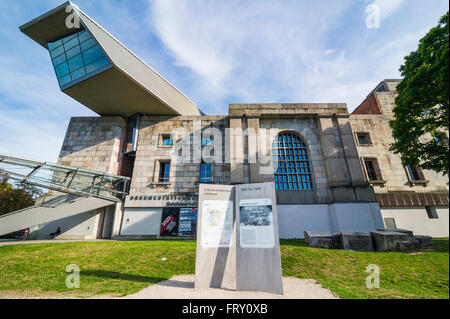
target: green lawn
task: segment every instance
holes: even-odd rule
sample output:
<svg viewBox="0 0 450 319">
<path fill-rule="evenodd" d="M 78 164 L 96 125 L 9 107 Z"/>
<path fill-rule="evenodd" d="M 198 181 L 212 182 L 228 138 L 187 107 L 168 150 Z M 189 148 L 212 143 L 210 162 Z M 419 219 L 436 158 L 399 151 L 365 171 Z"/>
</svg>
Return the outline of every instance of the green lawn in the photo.
<svg viewBox="0 0 450 319">
<path fill-rule="evenodd" d="M 195 242 L 188 240 L 152 240 L 154 241 L 88 242 L 0 246 L 0 297 L 27 297 L 38 296 L 61 297 L 87 297 L 99 295 L 125 295 L 136 292 L 147 286 L 176 275 L 194 274 L 195 254 Z M 283 271 L 283 276 L 295 276 L 301 278 L 313 278 L 336 295 L 343 298 L 449 298 L 449 240 L 435 240 L 434 249 L 417 253 L 367 253 L 309 248 L 305 245 L 303 240 L 281 240 L 281 248 Z M 68 264 L 77 264 L 81 270 L 81 289 L 67 289 L 65 285 L 66 276 L 65 269 Z M 369 289 L 365 287 L 366 267 L 370 264 L 376 264 L 381 268 L 380 289 Z M 165 261 L 160 260 L 165 257 Z"/>
</svg>

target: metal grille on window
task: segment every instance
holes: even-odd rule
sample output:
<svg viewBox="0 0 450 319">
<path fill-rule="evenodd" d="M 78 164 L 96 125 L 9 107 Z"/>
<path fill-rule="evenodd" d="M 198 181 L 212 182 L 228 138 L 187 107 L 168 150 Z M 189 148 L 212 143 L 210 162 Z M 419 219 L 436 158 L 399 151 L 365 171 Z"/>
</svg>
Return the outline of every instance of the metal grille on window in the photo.
<svg viewBox="0 0 450 319">
<path fill-rule="evenodd" d="M 313 188 L 311 171 L 308 152 L 304 143 L 300 137 L 292 133 L 281 133 L 273 143 L 272 146 L 272 153 L 275 170 L 275 184 L 276 190 L 310 190 Z"/>
</svg>

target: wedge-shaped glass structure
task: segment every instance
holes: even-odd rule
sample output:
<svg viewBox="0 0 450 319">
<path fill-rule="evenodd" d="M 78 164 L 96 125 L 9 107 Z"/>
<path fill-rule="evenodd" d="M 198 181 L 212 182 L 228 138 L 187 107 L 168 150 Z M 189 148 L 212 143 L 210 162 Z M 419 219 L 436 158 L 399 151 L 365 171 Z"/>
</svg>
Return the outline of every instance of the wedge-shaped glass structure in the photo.
<svg viewBox="0 0 450 319">
<path fill-rule="evenodd" d="M 55 41 L 48 43 L 48 48 L 57 77 L 61 88 L 63 89 L 75 84 L 87 78 L 95 75 L 113 66 L 112 65 L 99 46 L 86 29 L 73 34 L 69 35 Z"/>
</svg>

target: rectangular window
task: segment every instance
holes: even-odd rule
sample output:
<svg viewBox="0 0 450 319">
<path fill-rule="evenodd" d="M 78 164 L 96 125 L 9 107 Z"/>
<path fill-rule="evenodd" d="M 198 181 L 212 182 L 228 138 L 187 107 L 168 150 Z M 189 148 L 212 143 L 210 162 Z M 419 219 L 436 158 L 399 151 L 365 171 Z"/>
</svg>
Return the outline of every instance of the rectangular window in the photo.
<svg viewBox="0 0 450 319">
<path fill-rule="evenodd" d="M 357 139 L 359 145 L 372 145 L 369 133 L 359 132 L 361 133 L 356 133 Z"/>
<path fill-rule="evenodd" d="M 435 208 L 436 207 L 425 206 L 426 211 L 429 219 L 438 219 L 439 217 Z"/>
<path fill-rule="evenodd" d="M 367 174 L 369 181 L 377 181 L 382 179 L 380 174 L 379 171 L 378 165 L 376 159 L 364 159 L 364 162 Z"/>
<path fill-rule="evenodd" d="M 413 180 L 423 180 L 424 178 L 422 173 L 420 169 L 420 168 L 413 167 L 409 165 L 408 164 L 407 168 L 409 175 L 410 179 Z"/>
<path fill-rule="evenodd" d="M 162 140 L 164 146 L 172 146 L 173 142 L 171 136 L 169 135 L 165 135 L 161 138 L 163 138 L 163 142 Z"/>
<path fill-rule="evenodd" d="M 159 178 L 158 181 L 161 182 L 169 182 L 170 168 L 170 162 L 160 162 L 159 174 Z"/>
<path fill-rule="evenodd" d="M 201 162 L 200 171 L 200 182 L 203 183 L 207 183 L 212 182 L 212 164 L 202 163 Z"/>
</svg>

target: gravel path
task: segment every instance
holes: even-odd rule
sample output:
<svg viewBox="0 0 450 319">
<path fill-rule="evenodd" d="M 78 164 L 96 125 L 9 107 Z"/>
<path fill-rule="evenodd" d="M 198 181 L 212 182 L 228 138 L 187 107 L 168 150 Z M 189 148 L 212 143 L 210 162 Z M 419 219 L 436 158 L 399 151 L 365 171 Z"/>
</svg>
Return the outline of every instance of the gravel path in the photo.
<svg viewBox="0 0 450 319">
<path fill-rule="evenodd" d="M 194 275 L 184 275 L 182 276 L 175 276 L 170 279 L 143 289 L 137 293 L 122 298 L 127 299 L 336 299 L 337 297 L 332 294 L 330 290 L 324 288 L 313 279 L 301 279 L 293 277 L 283 277 L 284 296 L 265 292 L 242 291 L 238 291 L 231 289 L 218 289 L 214 288 L 204 289 L 194 289 Z"/>
</svg>

